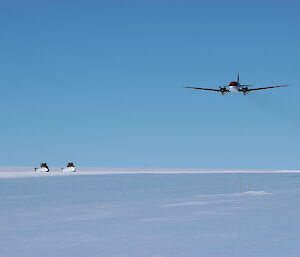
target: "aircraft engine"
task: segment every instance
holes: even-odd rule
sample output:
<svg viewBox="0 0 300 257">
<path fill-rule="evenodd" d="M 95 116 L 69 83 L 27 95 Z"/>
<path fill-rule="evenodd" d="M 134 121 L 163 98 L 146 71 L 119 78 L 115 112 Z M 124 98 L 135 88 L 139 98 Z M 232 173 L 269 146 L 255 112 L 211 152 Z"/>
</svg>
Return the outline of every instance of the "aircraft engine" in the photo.
<svg viewBox="0 0 300 257">
<path fill-rule="evenodd" d="M 224 95 L 227 91 L 226 87 L 223 87 L 219 86 L 221 95 Z"/>
<path fill-rule="evenodd" d="M 248 87 L 242 87 L 242 91 L 244 95 L 247 95 L 248 93 Z"/>
</svg>

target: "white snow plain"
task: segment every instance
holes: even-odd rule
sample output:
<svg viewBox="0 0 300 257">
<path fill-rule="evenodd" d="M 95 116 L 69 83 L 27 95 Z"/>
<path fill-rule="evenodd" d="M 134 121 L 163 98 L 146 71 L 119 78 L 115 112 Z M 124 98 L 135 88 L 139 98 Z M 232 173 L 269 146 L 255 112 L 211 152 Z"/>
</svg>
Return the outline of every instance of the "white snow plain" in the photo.
<svg viewBox="0 0 300 257">
<path fill-rule="evenodd" d="M 23 168 L 1 167 L 0 172 L 0 257 L 103 257 L 183 257 L 187 256 L 224 257 L 244 256 L 249 257 L 293 257 L 300 256 L 300 223 L 299 219 L 300 209 L 300 175 L 298 171 L 230 171 L 163 169 L 133 169 L 79 168 L 78 172 L 68 173 L 50 168 L 50 173 L 35 173 L 33 168 Z"/>
</svg>

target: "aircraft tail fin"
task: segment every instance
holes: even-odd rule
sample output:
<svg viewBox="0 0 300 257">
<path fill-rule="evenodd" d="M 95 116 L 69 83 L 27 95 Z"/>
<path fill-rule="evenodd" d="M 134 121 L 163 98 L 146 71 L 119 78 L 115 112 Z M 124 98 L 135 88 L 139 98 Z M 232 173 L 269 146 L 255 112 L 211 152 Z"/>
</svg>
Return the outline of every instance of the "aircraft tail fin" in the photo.
<svg viewBox="0 0 300 257">
<path fill-rule="evenodd" d="M 239 74 L 238 72 L 237 79 L 237 83 L 239 83 Z"/>
</svg>

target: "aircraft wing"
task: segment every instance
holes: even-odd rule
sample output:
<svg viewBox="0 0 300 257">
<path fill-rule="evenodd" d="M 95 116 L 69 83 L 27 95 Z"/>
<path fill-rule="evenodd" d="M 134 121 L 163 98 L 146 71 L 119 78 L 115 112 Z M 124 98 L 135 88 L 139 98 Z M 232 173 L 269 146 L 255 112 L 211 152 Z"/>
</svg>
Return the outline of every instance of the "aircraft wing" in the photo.
<svg viewBox="0 0 300 257">
<path fill-rule="evenodd" d="M 189 88 L 201 90 L 212 91 L 220 92 L 222 90 L 218 89 L 212 89 L 204 88 L 190 87 L 183 87 L 185 88 Z"/>
<path fill-rule="evenodd" d="M 262 90 L 276 88 L 289 86 L 287 85 L 281 85 L 279 86 L 266 87 L 258 88 L 249 89 L 246 91 L 253 91 Z"/>
</svg>

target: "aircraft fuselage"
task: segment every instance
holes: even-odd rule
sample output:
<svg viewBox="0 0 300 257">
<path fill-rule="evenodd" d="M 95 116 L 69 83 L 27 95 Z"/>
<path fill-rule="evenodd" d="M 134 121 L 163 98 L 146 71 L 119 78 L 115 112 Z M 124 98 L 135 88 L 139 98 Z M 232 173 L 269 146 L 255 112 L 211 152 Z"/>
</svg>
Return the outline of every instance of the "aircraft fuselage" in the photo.
<svg viewBox="0 0 300 257">
<path fill-rule="evenodd" d="M 228 86 L 228 90 L 231 92 L 240 92 L 241 88 L 241 86 L 239 82 L 238 82 L 232 81 L 234 82 L 230 82 Z"/>
</svg>

